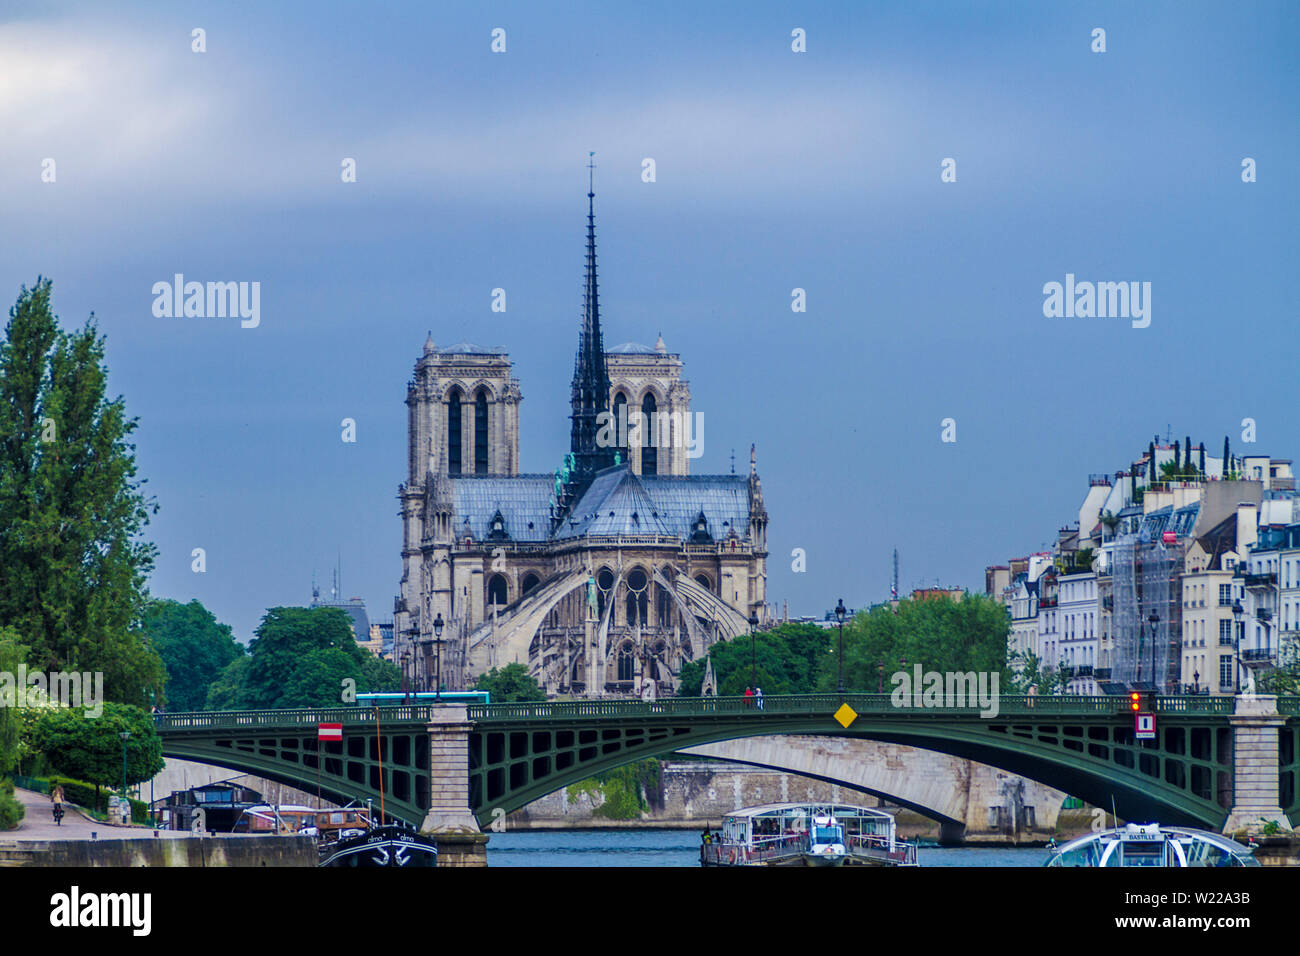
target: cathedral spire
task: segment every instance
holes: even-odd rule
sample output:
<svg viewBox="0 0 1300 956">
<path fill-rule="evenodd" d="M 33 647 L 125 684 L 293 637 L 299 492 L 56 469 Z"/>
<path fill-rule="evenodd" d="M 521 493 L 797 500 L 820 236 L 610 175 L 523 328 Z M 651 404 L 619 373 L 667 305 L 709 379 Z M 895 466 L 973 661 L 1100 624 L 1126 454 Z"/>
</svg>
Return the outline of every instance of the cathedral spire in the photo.
<svg viewBox="0 0 1300 956">
<path fill-rule="evenodd" d="M 597 442 L 602 413 L 608 413 L 610 385 L 599 315 L 594 218 L 594 162 L 589 160 L 589 210 L 588 214 L 583 318 L 572 386 L 571 447 L 575 468 L 571 480 L 581 487 L 574 491 L 579 492 L 596 472 L 613 464 L 615 447 L 611 444 L 601 447 Z"/>
</svg>

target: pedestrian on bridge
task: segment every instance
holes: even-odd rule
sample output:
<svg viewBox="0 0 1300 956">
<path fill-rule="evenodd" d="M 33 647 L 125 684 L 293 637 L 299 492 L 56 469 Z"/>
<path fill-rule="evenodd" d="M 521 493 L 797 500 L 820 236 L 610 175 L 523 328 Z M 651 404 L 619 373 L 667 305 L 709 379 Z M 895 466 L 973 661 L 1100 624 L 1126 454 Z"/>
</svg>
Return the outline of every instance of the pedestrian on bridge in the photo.
<svg viewBox="0 0 1300 956">
<path fill-rule="evenodd" d="M 764 707 L 763 693 L 761 687 L 757 687 L 755 696 L 758 710 L 762 710 Z"/>
<path fill-rule="evenodd" d="M 746 706 L 752 706 L 754 695 L 753 689 L 751 687 L 747 686 L 744 693 L 744 697 L 746 701 Z"/>
</svg>

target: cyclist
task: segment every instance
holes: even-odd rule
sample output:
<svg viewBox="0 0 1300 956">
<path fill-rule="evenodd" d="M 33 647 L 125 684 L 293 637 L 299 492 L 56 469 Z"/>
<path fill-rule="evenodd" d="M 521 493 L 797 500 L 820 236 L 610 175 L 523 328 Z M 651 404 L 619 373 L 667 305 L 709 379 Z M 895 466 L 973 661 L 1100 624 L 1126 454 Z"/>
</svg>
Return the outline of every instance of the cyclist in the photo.
<svg viewBox="0 0 1300 956">
<path fill-rule="evenodd" d="M 53 804 L 53 815 L 57 825 L 61 826 L 61 822 L 63 815 L 63 804 L 65 801 L 65 797 L 63 789 L 57 782 L 50 794 L 50 798 Z"/>
</svg>

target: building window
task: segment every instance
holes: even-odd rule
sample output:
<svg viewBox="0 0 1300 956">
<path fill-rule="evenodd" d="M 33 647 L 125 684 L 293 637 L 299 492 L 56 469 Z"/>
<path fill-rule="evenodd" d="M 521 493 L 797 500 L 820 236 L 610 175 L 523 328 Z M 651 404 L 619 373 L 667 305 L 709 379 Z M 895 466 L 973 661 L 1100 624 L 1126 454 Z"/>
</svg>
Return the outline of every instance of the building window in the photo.
<svg viewBox="0 0 1300 956">
<path fill-rule="evenodd" d="M 1232 633 L 1232 621 L 1224 619 L 1219 621 L 1219 644 L 1222 646 L 1231 646 L 1233 642 Z"/>
<path fill-rule="evenodd" d="M 453 391 L 448 402 L 448 473 L 452 475 L 460 475 L 462 471 L 462 405 L 459 390 Z"/>
<path fill-rule="evenodd" d="M 622 461 L 625 463 L 629 461 L 629 456 L 627 448 L 623 443 L 632 424 L 627 422 L 627 397 L 621 390 L 614 397 L 613 418 L 613 423 L 615 427 L 615 446 L 621 454 Z M 626 431 L 624 430 L 626 422 Z"/>
<path fill-rule="evenodd" d="M 625 643 L 619 649 L 617 664 L 617 680 L 622 681 L 630 681 L 634 680 L 635 662 L 635 657 L 631 643 Z"/>
<path fill-rule="evenodd" d="M 535 574 L 529 573 L 523 580 L 521 590 L 521 596 L 527 595 L 537 587 L 539 583 L 539 577 Z"/>
<path fill-rule="evenodd" d="M 1219 682 L 1221 691 L 1231 691 L 1233 688 L 1233 655 L 1220 655 L 1220 665 Z"/>
<path fill-rule="evenodd" d="M 1218 590 L 1218 602 L 1220 607 L 1229 607 L 1232 603 L 1231 584 L 1220 584 Z"/>
<path fill-rule="evenodd" d="M 648 624 L 647 614 L 648 608 L 648 579 L 646 574 L 640 567 L 631 571 L 627 578 L 627 624 L 632 627 L 638 623 L 644 625 Z"/>
<path fill-rule="evenodd" d="M 656 409 L 656 402 L 653 394 L 647 394 L 643 400 L 642 411 L 645 417 L 642 445 L 641 475 L 657 475 L 657 432 L 655 415 Z"/>
<path fill-rule="evenodd" d="M 497 574 L 490 579 L 488 589 L 488 606 L 494 605 L 503 606 L 507 603 L 507 582 L 503 575 Z"/>
<path fill-rule="evenodd" d="M 597 586 L 598 616 L 602 620 L 604 617 L 610 593 L 614 583 L 614 576 L 611 570 L 607 568 L 601 568 L 596 575 Z"/>
<path fill-rule="evenodd" d="M 488 404 L 485 392 L 481 389 L 476 398 L 475 407 L 475 474 L 488 474 Z"/>
</svg>

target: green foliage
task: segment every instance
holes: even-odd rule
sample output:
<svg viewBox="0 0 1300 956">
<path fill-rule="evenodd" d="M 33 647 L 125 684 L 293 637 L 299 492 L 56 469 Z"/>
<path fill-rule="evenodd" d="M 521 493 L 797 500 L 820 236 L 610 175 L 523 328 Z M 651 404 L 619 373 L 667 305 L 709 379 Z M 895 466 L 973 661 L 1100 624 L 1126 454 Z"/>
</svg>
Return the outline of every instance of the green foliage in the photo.
<svg viewBox="0 0 1300 956">
<path fill-rule="evenodd" d="M 566 788 L 568 802 L 573 805 L 584 792 L 596 803 L 592 816 L 618 820 L 636 820 L 649 808 L 646 792 L 659 793 L 662 769 L 659 760 L 652 758 L 621 766 Z"/>
<path fill-rule="evenodd" d="M 1264 820 L 1262 817 L 1263 826 L 1260 831 L 1263 836 L 1273 836 L 1281 834 L 1283 830 L 1278 820 Z"/>
<path fill-rule="evenodd" d="M 1064 665 L 1053 668 L 1044 667 L 1040 658 L 1032 651 L 1010 654 L 1010 662 L 1014 670 L 1005 684 L 1009 693 L 1020 694 L 1028 694 L 1033 687 L 1036 695 L 1059 695 L 1065 693 L 1070 678 L 1068 670 Z"/>
<path fill-rule="evenodd" d="M 817 687 L 819 671 L 824 666 L 828 648 L 835 639 L 834 632 L 807 624 L 783 624 L 752 636 L 746 635 L 715 644 L 709 651 L 721 696 L 741 696 L 753 680 L 755 661 L 757 686 L 767 695 L 813 693 Z M 680 672 L 679 696 L 693 697 L 700 696 L 706 662 L 699 660 L 685 663 Z"/>
<path fill-rule="evenodd" d="M 848 692 L 871 693 L 892 691 L 891 675 L 902 670 L 905 659 L 909 671 L 919 663 L 924 671 L 998 673 L 1003 688 L 1012 677 L 1006 663 L 1006 644 L 1009 624 L 1003 603 L 984 595 L 967 594 L 960 600 L 941 598 L 900 600 L 896 612 L 886 604 L 861 613 L 844 626 L 845 687 Z M 821 692 L 835 691 L 838 679 L 838 636 L 831 631 L 830 651 L 818 679 Z"/>
<path fill-rule="evenodd" d="M 349 615 L 337 608 L 276 607 L 268 610 L 257 630 L 247 658 L 237 658 L 224 668 L 208 688 L 207 709 L 279 709 L 301 707 L 338 706 L 344 703 L 344 693 L 354 681 L 356 692 L 380 692 L 401 690 L 401 672 L 393 663 L 379 660 L 357 644 Z"/>
<path fill-rule="evenodd" d="M 25 814 L 25 807 L 15 798 L 13 782 L 7 779 L 0 779 L 0 830 L 13 829 L 21 822 Z"/>
<path fill-rule="evenodd" d="M 174 600 L 155 600 L 148 605 L 144 618 L 144 630 L 152 646 L 162 659 L 167 675 L 165 690 L 167 708 L 174 711 L 196 711 L 204 708 L 210 687 L 224 668 L 247 653 L 233 637 L 229 625 L 221 624 L 197 599 L 184 604 Z"/>
<path fill-rule="evenodd" d="M 81 330 L 63 332 L 50 308 L 51 282 L 39 279 L 34 289 L 22 289 L 0 343 L 0 570 L 0 620 L 16 629 L 29 649 L 27 664 L 41 670 L 103 672 L 106 698 L 144 704 L 149 689 L 161 693 L 164 675 L 161 659 L 144 643 L 138 626 L 145 603 L 145 582 L 157 552 L 151 544 L 138 540 L 156 506 L 141 494 L 130 436 L 138 423 L 127 417 L 122 399 L 107 400 L 104 341 L 91 318 Z"/>
<path fill-rule="evenodd" d="M 21 760 L 21 725 L 18 708 L 9 706 L 0 706 L 0 774 L 9 773 Z M 16 673 L 19 667 L 26 659 L 26 649 L 19 641 L 17 632 L 11 628 L 0 628 L 0 672 Z"/>
<path fill-rule="evenodd" d="M 474 689 L 489 691 L 492 703 L 540 701 L 546 700 L 545 692 L 531 675 L 526 665 L 519 663 L 512 663 L 500 668 L 495 668 L 480 676 L 474 685 Z"/>
<path fill-rule="evenodd" d="M 1272 695 L 1295 695 L 1300 694 L 1300 664 L 1290 663 L 1280 667 L 1269 670 L 1259 675 L 1256 682 L 1260 693 Z"/>
<path fill-rule="evenodd" d="M 119 786 L 123 776 L 123 742 L 119 736 L 124 730 L 132 735 L 125 741 L 126 763 L 126 782 L 130 784 L 151 778 L 164 768 L 160 742 L 149 714 L 139 707 L 106 702 L 101 718 L 88 717 L 80 709 L 60 708 L 45 711 L 39 719 L 35 743 L 59 774 L 85 780 L 101 786 Z"/>
</svg>

